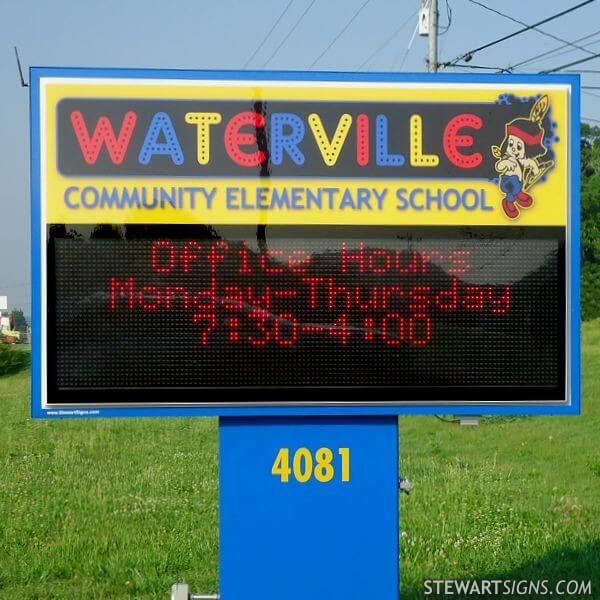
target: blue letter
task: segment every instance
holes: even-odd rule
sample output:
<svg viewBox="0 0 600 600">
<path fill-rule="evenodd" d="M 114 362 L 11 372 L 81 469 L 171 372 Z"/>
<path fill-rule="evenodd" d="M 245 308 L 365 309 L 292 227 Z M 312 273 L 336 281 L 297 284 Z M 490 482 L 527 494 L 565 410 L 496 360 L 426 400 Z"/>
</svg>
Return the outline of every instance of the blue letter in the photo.
<svg viewBox="0 0 600 600">
<path fill-rule="evenodd" d="M 303 165 L 305 160 L 304 155 L 297 145 L 303 140 L 305 133 L 305 126 L 302 120 L 296 115 L 292 113 L 274 113 L 271 118 L 271 160 L 274 165 L 281 165 L 283 160 L 283 149 L 287 152 L 296 165 Z M 290 127 L 292 131 L 288 134 L 284 134 L 283 130 L 286 125 Z"/>
<path fill-rule="evenodd" d="M 65 203 L 70 209 L 77 209 L 79 208 L 78 204 L 70 201 L 70 196 L 72 192 L 78 192 L 79 188 L 75 186 L 69 186 L 65 191 L 64 197 Z"/>
<path fill-rule="evenodd" d="M 153 155 L 170 155 L 174 164 L 179 165 L 183 164 L 184 160 L 183 153 L 171 120 L 168 114 L 163 112 L 159 112 L 154 115 L 138 157 L 140 164 L 148 165 Z M 158 139 L 163 134 L 165 142 L 158 143 Z"/>
<path fill-rule="evenodd" d="M 376 162 L 378 166 L 402 166 L 405 162 L 405 157 L 401 154 L 388 154 L 388 118 L 384 115 L 377 115 L 376 120 Z"/>
</svg>

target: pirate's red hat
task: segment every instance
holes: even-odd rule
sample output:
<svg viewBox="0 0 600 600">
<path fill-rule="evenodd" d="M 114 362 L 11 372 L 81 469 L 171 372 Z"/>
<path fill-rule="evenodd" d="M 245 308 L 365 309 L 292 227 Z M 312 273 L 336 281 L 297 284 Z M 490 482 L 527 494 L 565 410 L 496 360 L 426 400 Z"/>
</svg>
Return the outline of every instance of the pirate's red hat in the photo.
<svg viewBox="0 0 600 600">
<path fill-rule="evenodd" d="M 506 138 L 510 135 L 516 136 L 523 141 L 526 147 L 526 155 L 530 157 L 535 156 L 539 156 L 545 154 L 547 150 L 543 143 L 545 133 L 539 122 L 530 120 L 525 118 L 517 118 L 510 122 L 506 126 Z"/>
</svg>

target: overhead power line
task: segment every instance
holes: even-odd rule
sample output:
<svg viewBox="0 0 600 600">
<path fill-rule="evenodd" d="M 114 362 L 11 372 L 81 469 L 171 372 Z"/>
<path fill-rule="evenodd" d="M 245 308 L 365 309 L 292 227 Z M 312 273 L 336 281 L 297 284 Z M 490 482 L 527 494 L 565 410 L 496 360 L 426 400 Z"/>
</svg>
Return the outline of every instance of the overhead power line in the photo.
<svg viewBox="0 0 600 600">
<path fill-rule="evenodd" d="M 347 30 L 366 6 L 368 5 L 371 0 L 365 0 L 362 5 L 358 8 L 349 20 L 344 26 L 332 40 L 329 44 L 309 66 L 308 69 L 312 69 L 319 61 L 333 46 Z"/>
<path fill-rule="evenodd" d="M 419 26 L 418 22 L 414 29 L 412 35 L 398 67 L 397 70 L 401 71 L 407 58 L 410 51 L 418 30 Z M 429 3 L 427 3 L 425 7 L 427 7 Z"/>
<path fill-rule="evenodd" d="M 509 69 L 503 69 L 505 68 L 483 65 L 476 65 L 468 64 L 459 63 L 452 65 L 452 67 L 459 68 L 475 70 L 488 70 L 498 72 L 510 72 Z"/>
<path fill-rule="evenodd" d="M 316 0 L 312 0 L 288 32 L 283 38 L 279 45 L 275 49 L 263 65 L 264 69 L 276 55 L 293 33 L 303 20 L 310 10 L 314 4 L 315 4 Z"/>
<path fill-rule="evenodd" d="M 477 65 L 459 63 L 448 66 L 452 68 L 456 68 L 474 70 L 481 70 L 494 71 L 498 73 L 512 73 L 515 67 L 510 67 L 504 68 L 496 66 L 482 65 Z M 600 70 L 564 70 L 563 72 L 569 73 L 586 74 L 595 73 L 600 75 Z M 556 72 L 562 70 L 560 66 L 554 69 L 545 71 L 539 71 L 540 74 L 546 74 Z M 578 62 L 584 62 L 596 58 L 600 58 L 600 53 L 593 56 L 570 64 L 572 65 Z M 592 86 L 581 86 L 582 89 L 592 89 Z M 600 90 L 600 87 L 596 88 Z"/>
<path fill-rule="evenodd" d="M 588 117 L 583 116 L 580 118 L 584 121 L 588 121 L 598 123 L 600 123 L 600 119 L 596 119 Z"/>
<path fill-rule="evenodd" d="M 552 69 L 542 71 L 539 73 L 547 74 L 554 73 L 575 65 L 584 63 L 589 61 L 600 57 L 600 52 L 591 56 L 559 66 Z"/>
<path fill-rule="evenodd" d="M 470 2 L 507 19 L 518 24 L 529 27 L 529 24 L 513 17 L 487 5 L 477 0 L 467 0 Z M 534 26 L 533 30 L 540 34 L 550 38 L 564 43 L 567 45 L 579 50 L 592 54 L 593 53 L 585 49 L 585 47 L 577 46 L 574 42 L 570 42 L 553 34 L 540 29 Z"/>
<path fill-rule="evenodd" d="M 452 10 L 449 3 L 449 0 L 445 0 L 446 10 L 446 15 L 447 21 L 446 25 L 440 28 L 440 31 L 438 35 L 441 36 L 447 33 L 451 27 L 452 23 Z"/>
<path fill-rule="evenodd" d="M 571 49 L 564 52 L 558 52 L 561 50 L 573 44 L 571 43 L 566 43 L 562 45 L 536 55 L 508 67 L 507 68 L 508 70 L 512 70 L 527 64 L 541 60 L 548 56 L 553 55 L 552 58 L 556 58 L 558 56 L 572 51 Z M 581 42 L 600 35 L 600 30 L 597 31 L 574 40 L 574 42 Z M 600 39 L 585 45 L 584 48 L 594 44 L 600 43 Z"/>
<path fill-rule="evenodd" d="M 289 0 L 288 4 L 285 7 L 270 29 L 256 48 L 251 56 L 249 57 L 244 65 L 244 68 L 247 68 L 248 66 L 255 57 L 281 21 L 295 0 Z"/>
<path fill-rule="evenodd" d="M 357 69 L 359 71 L 364 67 L 385 47 L 395 38 L 398 33 L 416 17 L 419 11 L 414 11 L 405 21 L 391 33 L 389 37 L 372 52 L 367 59 L 366 58 Z"/>
<path fill-rule="evenodd" d="M 438 66 L 445 67 L 451 66 L 463 60 L 470 61 L 475 53 L 476 53 L 505 41 L 526 32 L 536 28 L 544 24 L 554 20 L 590 4 L 597 0 L 585 0 L 585 1 L 570 8 L 553 15 L 533 24 L 528 26 L 483 45 L 473 49 L 460 55 L 451 61 L 444 63 Z"/>
</svg>

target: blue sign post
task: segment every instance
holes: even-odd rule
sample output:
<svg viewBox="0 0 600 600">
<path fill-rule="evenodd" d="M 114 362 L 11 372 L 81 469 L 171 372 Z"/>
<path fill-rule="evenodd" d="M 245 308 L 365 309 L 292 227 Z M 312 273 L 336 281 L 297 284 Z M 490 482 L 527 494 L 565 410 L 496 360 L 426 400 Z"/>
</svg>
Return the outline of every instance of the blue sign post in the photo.
<svg viewBox="0 0 600 600">
<path fill-rule="evenodd" d="M 220 498 L 221 596 L 223 600 L 250 598 L 273 600 L 337 599 L 342 600 L 397 600 L 399 587 L 398 438 L 397 417 L 320 418 L 222 418 L 220 422 Z"/>
</svg>

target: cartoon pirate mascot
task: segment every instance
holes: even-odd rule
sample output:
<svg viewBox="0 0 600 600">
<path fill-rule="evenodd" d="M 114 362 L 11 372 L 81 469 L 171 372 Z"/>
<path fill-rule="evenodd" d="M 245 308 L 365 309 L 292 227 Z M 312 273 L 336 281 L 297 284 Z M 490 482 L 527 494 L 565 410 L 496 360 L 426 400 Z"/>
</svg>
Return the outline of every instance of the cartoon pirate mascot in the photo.
<svg viewBox="0 0 600 600">
<path fill-rule="evenodd" d="M 499 187 L 505 195 L 502 201 L 502 206 L 505 213 L 511 220 L 518 217 L 520 213 L 519 208 L 530 208 L 533 204 L 534 200 L 528 192 L 535 183 L 554 165 L 554 160 L 543 163 L 537 160 L 546 154 L 547 150 L 544 144 L 545 132 L 542 122 L 549 108 L 548 96 L 541 96 L 532 107 L 529 118 L 517 118 L 508 123 L 505 130 L 505 137 L 500 147 L 492 145 L 492 155 L 499 160 L 495 163 L 495 169 L 500 175 Z"/>
</svg>

